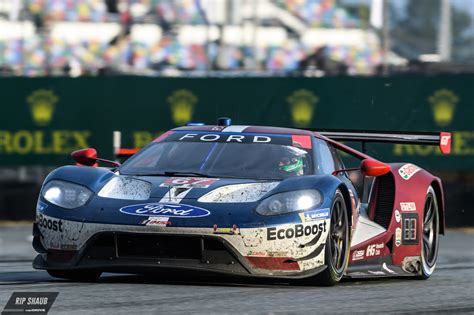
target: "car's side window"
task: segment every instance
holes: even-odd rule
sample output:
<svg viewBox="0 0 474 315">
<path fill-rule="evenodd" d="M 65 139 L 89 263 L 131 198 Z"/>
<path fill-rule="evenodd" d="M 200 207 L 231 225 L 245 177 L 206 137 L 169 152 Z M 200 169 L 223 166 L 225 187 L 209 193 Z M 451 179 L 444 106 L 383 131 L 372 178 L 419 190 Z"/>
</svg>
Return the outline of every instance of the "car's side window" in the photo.
<svg viewBox="0 0 474 315">
<path fill-rule="evenodd" d="M 314 138 L 315 146 L 315 150 L 313 150 L 315 155 L 316 167 L 316 174 L 332 174 L 336 169 L 335 162 L 331 150 L 326 142 L 318 138 Z"/>
<path fill-rule="evenodd" d="M 332 151 L 337 165 L 337 169 L 345 169 L 358 168 L 360 164 L 360 159 L 359 159 L 331 146 Z M 339 173 L 343 176 L 347 177 L 352 183 L 357 191 L 358 196 L 363 196 L 364 188 L 365 187 L 364 182 L 364 177 L 360 170 L 352 170 L 348 171 Z"/>
<path fill-rule="evenodd" d="M 339 153 L 332 145 L 328 145 L 330 149 L 331 153 L 333 157 L 334 163 L 335 161 L 335 166 L 336 170 L 340 170 L 345 168 L 344 164 L 341 157 Z"/>
</svg>

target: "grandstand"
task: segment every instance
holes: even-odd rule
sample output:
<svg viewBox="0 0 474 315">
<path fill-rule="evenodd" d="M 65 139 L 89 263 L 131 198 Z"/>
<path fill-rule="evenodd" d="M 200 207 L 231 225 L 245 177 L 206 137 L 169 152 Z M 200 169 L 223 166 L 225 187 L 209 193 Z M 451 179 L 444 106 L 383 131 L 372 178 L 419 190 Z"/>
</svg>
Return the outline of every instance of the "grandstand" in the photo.
<svg viewBox="0 0 474 315">
<path fill-rule="evenodd" d="M 94 75 L 113 72 L 125 73 L 177 75 L 215 71 L 240 71 L 279 74 L 285 75 L 301 71 L 311 74 L 324 72 L 312 58 L 325 59 L 337 65 L 333 74 L 369 75 L 374 73 L 381 62 L 381 48 L 378 36 L 361 17 L 340 6 L 333 0 L 259 0 L 116 0 L 0 0 L 0 70 L 5 75 L 41 76 L 46 75 Z M 392 58 L 400 63 L 401 58 Z"/>
</svg>

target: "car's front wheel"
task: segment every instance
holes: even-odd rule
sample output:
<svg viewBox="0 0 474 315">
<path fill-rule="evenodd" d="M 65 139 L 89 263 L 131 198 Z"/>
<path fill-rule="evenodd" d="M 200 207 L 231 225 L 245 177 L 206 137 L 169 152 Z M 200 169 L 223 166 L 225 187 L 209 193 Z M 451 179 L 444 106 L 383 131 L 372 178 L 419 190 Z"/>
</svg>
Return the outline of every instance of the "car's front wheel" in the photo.
<svg viewBox="0 0 474 315">
<path fill-rule="evenodd" d="M 439 242 L 439 224 L 440 226 L 439 211 L 436 196 L 434 189 L 430 186 L 427 193 L 425 201 L 423 221 L 422 222 L 422 230 L 421 267 L 421 274 L 416 278 L 424 280 L 429 278 L 434 271 L 436 265 Z"/>
<path fill-rule="evenodd" d="M 350 237 L 349 220 L 347 212 L 347 208 L 342 193 L 337 189 L 331 208 L 331 219 L 328 237 L 326 241 L 325 256 L 325 263 L 327 267 L 324 271 L 317 275 L 315 279 L 317 283 L 324 286 L 330 286 L 334 285 L 340 281 L 346 269 L 349 256 L 350 245 L 349 244 Z"/>
<path fill-rule="evenodd" d="M 47 270 L 48 274 L 53 277 L 65 279 L 80 282 L 93 282 L 97 281 L 100 277 L 102 272 L 101 271 L 91 270 Z"/>
</svg>

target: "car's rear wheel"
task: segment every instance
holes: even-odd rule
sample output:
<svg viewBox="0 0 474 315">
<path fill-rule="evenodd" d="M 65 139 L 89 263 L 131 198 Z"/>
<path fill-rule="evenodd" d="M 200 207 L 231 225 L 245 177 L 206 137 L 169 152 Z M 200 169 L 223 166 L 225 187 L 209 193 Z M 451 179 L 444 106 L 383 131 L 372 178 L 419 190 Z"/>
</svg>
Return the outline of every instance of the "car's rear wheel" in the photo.
<svg viewBox="0 0 474 315">
<path fill-rule="evenodd" d="M 65 279 L 80 282 L 93 282 L 97 281 L 100 277 L 102 272 L 101 271 L 91 270 L 47 270 L 48 274 L 53 277 Z"/>
<path fill-rule="evenodd" d="M 422 225 L 422 234 L 421 242 L 422 240 L 421 257 L 421 274 L 416 278 L 425 280 L 429 278 L 434 271 L 436 265 L 439 243 L 439 223 L 440 225 L 439 212 L 436 196 L 434 189 L 430 186 L 426 195 Z"/>
<path fill-rule="evenodd" d="M 340 281 L 346 269 L 349 256 L 349 219 L 347 213 L 347 208 L 342 193 L 338 190 L 335 195 L 331 208 L 331 219 L 328 237 L 326 241 L 325 256 L 325 263 L 327 267 L 324 271 L 317 275 L 315 280 L 319 284 L 325 286 L 330 286 L 334 285 Z"/>
</svg>

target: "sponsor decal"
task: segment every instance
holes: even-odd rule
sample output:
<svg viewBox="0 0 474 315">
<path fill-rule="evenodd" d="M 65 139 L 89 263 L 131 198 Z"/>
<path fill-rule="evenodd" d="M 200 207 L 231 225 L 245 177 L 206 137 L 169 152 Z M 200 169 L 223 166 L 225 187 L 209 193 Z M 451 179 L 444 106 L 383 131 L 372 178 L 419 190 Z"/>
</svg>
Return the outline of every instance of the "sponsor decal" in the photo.
<svg viewBox="0 0 474 315">
<path fill-rule="evenodd" d="M 402 244 L 405 245 L 414 245 L 418 244 L 418 214 L 416 213 L 403 213 L 402 216 Z"/>
<path fill-rule="evenodd" d="M 352 257 L 352 261 L 360 260 L 364 259 L 364 257 L 365 251 L 363 250 L 355 250 L 353 253 Z"/>
<path fill-rule="evenodd" d="M 443 154 L 447 154 L 451 153 L 451 135 L 450 133 L 442 132 L 440 134 L 440 148 Z"/>
<path fill-rule="evenodd" d="M 381 251 L 384 247 L 384 243 L 378 243 L 380 244 L 376 244 L 368 245 L 366 251 L 366 257 L 372 257 L 381 255 Z"/>
<path fill-rule="evenodd" d="M 442 132 L 440 138 L 440 142 L 441 146 L 445 146 L 449 145 L 451 137 L 452 136 L 448 133 Z"/>
<path fill-rule="evenodd" d="M 237 230 L 237 226 L 235 224 L 230 228 L 220 228 L 216 225 L 218 224 L 214 224 L 213 229 L 213 234 L 223 234 L 236 235 L 238 234 Z"/>
<path fill-rule="evenodd" d="M 246 256 L 263 257 L 288 257 L 288 252 L 284 251 L 263 251 L 252 250 L 248 251 Z"/>
<path fill-rule="evenodd" d="M 416 204 L 413 202 L 401 202 L 400 205 L 401 211 L 416 211 Z"/>
<path fill-rule="evenodd" d="M 309 211 L 302 213 L 299 214 L 300 217 L 302 222 L 306 222 L 324 219 L 328 219 L 330 216 L 330 210 L 327 208 L 323 209 L 320 209 Z"/>
<path fill-rule="evenodd" d="M 395 221 L 398 223 L 400 223 L 401 219 L 401 215 L 399 211 L 400 210 L 395 210 L 395 215 L 394 213 L 395 219 Z"/>
<path fill-rule="evenodd" d="M 63 224 L 62 220 L 58 220 L 50 219 L 44 217 L 43 214 L 39 214 L 39 216 L 37 218 L 37 224 L 40 228 L 41 227 L 45 228 L 49 230 L 63 232 Z"/>
<path fill-rule="evenodd" d="M 203 134 L 191 133 L 187 133 L 179 136 L 177 140 L 180 141 L 186 141 L 190 142 L 194 141 L 203 142 L 215 142 L 238 143 L 273 143 L 276 139 L 281 137 L 272 137 L 264 135 L 254 135 L 232 134 L 221 134 L 211 133 Z"/>
<path fill-rule="evenodd" d="M 401 245 L 402 237 L 402 231 L 400 227 L 397 227 L 395 231 L 395 244 L 397 247 Z"/>
<path fill-rule="evenodd" d="M 256 134 L 221 132 L 201 132 L 177 131 L 162 141 L 191 142 L 225 143 L 253 143 L 272 144 L 293 146 L 293 143 L 291 135 L 283 134 Z"/>
<path fill-rule="evenodd" d="M 219 179 L 201 178 L 193 178 L 177 177 L 173 177 L 165 180 L 160 186 L 161 187 L 172 186 L 178 186 L 181 188 L 207 188 Z"/>
<path fill-rule="evenodd" d="M 59 242 L 51 241 L 49 244 L 49 248 L 52 249 L 69 250 L 77 250 L 77 245 L 73 244 L 60 244 Z"/>
<path fill-rule="evenodd" d="M 405 180 L 408 180 L 420 170 L 420 168 L 413 164 L 404 164 L 398 171 L 399 175 Z"/>
<path fill-rule="evenodd" d="M 143 221 L 142 222 L 143 225 L 150 226 L 166 226 L 171 225 L 171 222 L 169 221 L 169 217 L 149 217 L 149 218 Z"/>
<path fill-rule="evenodd" d="M 279 228 L 273 227 L 267 228 L 267 240 L 287 239 L 298 238 L 304 236 L 315 235 L 322 232 L 326 232 L 326 221 L 317 224 L 311 225 L 296 224 L 294 227 L 278 229 Z"/>
<path fill-rule="evenodd" d="M 207 210 L 202 208 L 184 204 L 177 204 L 155 203 L 149 203 L 147 204 L 140 204 L 132 205 L 120 208 L 119 211 L 125 214 L 141 216 L 164 216 L 169 217 L 188 218 L 206 217 L 211 213 Z"/>
</svg>

